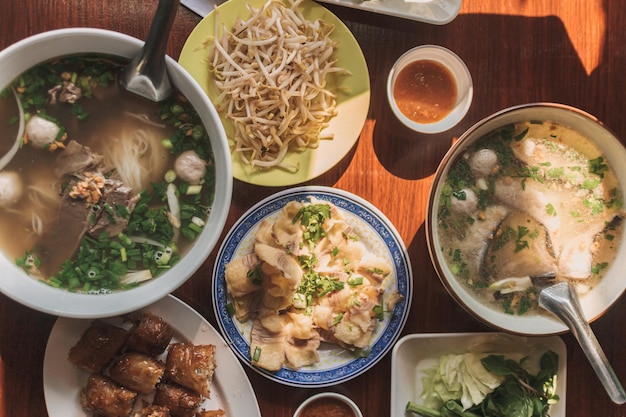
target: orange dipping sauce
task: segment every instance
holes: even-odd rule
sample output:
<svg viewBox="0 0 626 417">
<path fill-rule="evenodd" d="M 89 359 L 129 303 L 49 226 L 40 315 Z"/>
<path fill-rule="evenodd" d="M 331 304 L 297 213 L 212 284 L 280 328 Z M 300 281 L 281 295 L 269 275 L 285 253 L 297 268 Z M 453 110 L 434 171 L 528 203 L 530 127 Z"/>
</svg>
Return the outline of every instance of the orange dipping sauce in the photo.
<svg viewBox="0 0 626 417">
<path fill-rule="evenodd" d="M 332 398 L 319 398 L 306 405 L 305 408 L 300 411 L 297 417 L 355 417 L 355 413 L 349 405 L 340 399 L 330 397 Z"/>
<path fill-rule="evenodd" d="M 399 109 L 406 117 L 415 122 L 425 124 L 435 123 L 443 119 L 454 109 L 458 95 L 458 89 L 453 75 L 446 67 L 437 61 L 425 59 L 412 62 L 401 70 L 396 79 L 393 90 L 394 99 Z"/>
</svg>

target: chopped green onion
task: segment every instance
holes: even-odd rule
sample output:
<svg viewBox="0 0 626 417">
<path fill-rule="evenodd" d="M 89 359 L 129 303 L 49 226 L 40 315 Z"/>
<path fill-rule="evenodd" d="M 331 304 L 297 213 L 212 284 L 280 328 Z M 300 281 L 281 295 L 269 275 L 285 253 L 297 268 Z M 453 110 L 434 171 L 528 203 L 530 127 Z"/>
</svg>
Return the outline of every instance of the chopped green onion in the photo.
<svg viewBox="0 0 626 417">
<path fill-rule="evenodd" d="M 261 354 L 261 348 L 257 346 L 255 349 L 252 359 L 253 361 L 258 362 L 260 358 Z"/>
<path fill-rule="evenodd" d="M 353 278 L 352 278 L 348 280 L 348 284 L 351 286 L 355 286 L 362 285 L 363 283 L 363 277 L 361 276 Z"/>
<path fill-rule="evenodd" d="M 196 195 L 201 193 L 202 189 L 202 185 L 189 185 L 185 193 L 187 195 Z"/>
<path fill-rule="evenodd" d="M 169 170 L 165 173 L 164 178 L 164 179 L 167 183 L 171 183 L 175 181 L 177 177 L 177 175 L 175 171 L 173 170 Z"/>
<path fill-rule="evenodd" d="M 235 314 L 235 308 L 233 304 L 232 303 L 228 303 L 226 306 L 226 309 L 230 317 L 234 316 Z"/>
</svg>

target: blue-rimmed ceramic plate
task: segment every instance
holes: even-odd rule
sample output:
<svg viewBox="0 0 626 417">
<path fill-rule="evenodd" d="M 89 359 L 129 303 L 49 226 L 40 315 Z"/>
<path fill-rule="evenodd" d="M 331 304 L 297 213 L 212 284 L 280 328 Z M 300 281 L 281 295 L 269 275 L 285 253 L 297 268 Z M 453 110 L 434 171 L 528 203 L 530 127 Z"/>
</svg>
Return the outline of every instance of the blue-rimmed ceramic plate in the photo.
<svg viewBox="0 0 626 417">
<path fill-rule="evenodd" d="M 245 213 L 228 233 L 218 253 L 213 275 L 213 303 L 218 324 L 223 335 L 237 356 L 256 371 L 270 379 L 287 385 L 312 388 L 339 384 L 362 374 L 384 357 L 398 338 L 408 316 L 412 293 L 412 272 L 406 248 L 394 227 L 382 213 L 365 200 L 342 190 L 326 187 L 305 186 L 279 192 L 261 201 Z M 250 362 L 250 338 L 251 322 L 241 323 L 229 314 L 227 307 L 229 301 L 224 275 L 225 266 L 233 259 L 252 252 L 255 235 L 262 220 L 275 218 L 289 201 L 307 201 L 310 196 L 332 203 L 341 210 L 365 245 L 372 252 L 387 259 L 393 266 L 393 271 L 387 279 L 384 289 L 386 293 L 396 290 L 404 297 L 376 328 L 369 353 L 366 357 L 357 357 L 336 345 L 322 344 L 319 351 L 320 363 L 295 370 L 284 368 L 276 372 L 271 372 L 252 366 Z"/>
</svg>

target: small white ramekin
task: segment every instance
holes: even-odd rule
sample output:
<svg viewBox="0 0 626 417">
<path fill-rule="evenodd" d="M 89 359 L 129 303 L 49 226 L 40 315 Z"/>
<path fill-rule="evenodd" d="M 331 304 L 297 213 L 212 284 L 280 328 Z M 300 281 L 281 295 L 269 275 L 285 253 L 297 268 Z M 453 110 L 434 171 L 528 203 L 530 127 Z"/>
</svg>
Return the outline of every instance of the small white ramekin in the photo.
<svg viewBox="0 0 626 417">
<path fill-rule="evenodd" d="M 400 56 L 391 69 L 387 81 L 387 97 L 391 108 L 396 116 L 404 125 L 417 132 L 429 134 L 440 133 L 450 129 L 460 122 L 467 113 L 471 104 L 473 96 L 473 84 L 471 75 L 467 67 L 458 55 L 443 47 L 436 45 L 422 45 L 409 50 Z M 410 119 L 399 110 L 394 98 L 394 88 L 398 75 L 408 64 L 419 60 L 431 60 L 439 62 L 449 70 L 453 76 L 457 87 L 457 99 L 454 107 L 447 116 L 437 122 L 429 123 L 418 123 Z"/>
<path fill-rule="evenodd" d="M 319 401 L 325 399 L 335 399 L 343 402 L 349 406 L 352 410 L 355 417 L 364 417 L 361 411 L 354 401 L 342 394 L 337 393 L 333 392 L 323 392 L 314 395 L 310 397 L 303 401 L 293 414 L 293 417 L 299 417 L 301 413 L 307 406 L 316 401 Z"/>
</svg>

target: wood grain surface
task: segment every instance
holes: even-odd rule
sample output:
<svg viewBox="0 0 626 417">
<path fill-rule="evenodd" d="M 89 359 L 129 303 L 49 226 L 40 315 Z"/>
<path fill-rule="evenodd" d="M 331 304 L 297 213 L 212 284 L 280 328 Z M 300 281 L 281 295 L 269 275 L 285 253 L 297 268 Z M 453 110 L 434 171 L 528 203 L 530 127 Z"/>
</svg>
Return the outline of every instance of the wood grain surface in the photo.
<svg viewBox="0 0 626 417">
<path fill-rule="evenodd" d="M 333 169 L 309 184 L 332 186 L 352 192 L 376 205 L 394 224 L 408 249 L 414 271 L 414 295 L 410 315 L 403 334 L 434 332 L 475 332 L 492 330 L 472 318 L 454 302 L 441 285 L 430 262 L 426 246 L 424 227 L 426 204 L 434 171 L 455 137 L 481 119 L 508 106 L 547 100 L 576 106 L 598 117 L 619 137 L 626 138 L 626 76 L 626 15 L 620 0 L 465 0 L 457 17 L 449 24 L 438 26 L 335 6 L 326 6 L 349 26 L 365 54 L 371 82 L 371 104 L 367 120 L 355 148 Z M 460 124 L 446 133 L 426 136 L 410 132 L 393 117 L 386 100 L 386 77 L 394 61 L 405 51 L 420 44 L 439 44 L 452 50 L 465 60 L 474 80 L 474 103 Z M 0 294 L 0 416 L 47 416 L 42 383 L 42 367 L 47 338 L 56 318 L 27 308 Z M 157 0 L 1 0 L 0 5 L 0 49 L 38 32 L 59 28 L 88 26 L 116 30 L 145 40 Z M 564 334 L 567 350 L 567 416 L 625 416 L 626 408 L 612 404 L 572 335 Z M 349 394 L 368 417 L 389 416 L 390 408 L 391 354 L 362 376 L 329 389 Z M 300 402 L 317 391 L 284 386 L 267 380 L 246 367 L 264 417 L 291 417 Z M 626 300 L 622 299 L 592 326 L 618 376 L 626 382 L 625 335 Z M 210 292 L 210 280 L 215 257 L 215 250 L 196 274 L 174 293 L 215 325 Z M 232 205 L 224 234 L 251 205 L 280 189 L 252 186 L 235 180 Z M 170 56 L 177 58 L 186 39 L 201 18 L 181 5 L 176 17 L 168 49 Z"/>
</svg>

